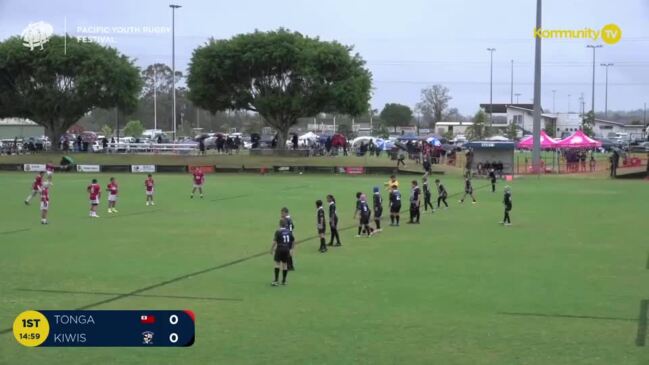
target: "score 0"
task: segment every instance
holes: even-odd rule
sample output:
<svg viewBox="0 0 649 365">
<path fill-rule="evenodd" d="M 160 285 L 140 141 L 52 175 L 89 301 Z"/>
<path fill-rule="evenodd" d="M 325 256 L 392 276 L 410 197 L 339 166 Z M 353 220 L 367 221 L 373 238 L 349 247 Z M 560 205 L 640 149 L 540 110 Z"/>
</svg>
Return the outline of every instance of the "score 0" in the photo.
<svg viewBox="0 0 649 365">
<path fill-rule="evenodd" d="M 169 335 L 169 338 L 170 342 L 174 344 L 178 342 L 178 337 L 177 333 L 173 332 Z M 171 325 L 175 325 L 177 324 L 179 320 L 177 315 L 174 314 L 169 317 L 169 321 Z"/>
</svg>

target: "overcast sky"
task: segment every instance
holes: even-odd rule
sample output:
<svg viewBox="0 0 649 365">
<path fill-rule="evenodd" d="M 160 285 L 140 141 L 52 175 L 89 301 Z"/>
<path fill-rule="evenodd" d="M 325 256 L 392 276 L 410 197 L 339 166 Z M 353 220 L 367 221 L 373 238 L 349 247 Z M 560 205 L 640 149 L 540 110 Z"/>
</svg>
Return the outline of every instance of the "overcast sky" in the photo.
<svg viewBox="0 0 649 365">
<path fill-rule="evenodd" d="M 387 102 L 402 103 L 414 107 L 422 88 L 438 83 L 448 86 L 453 97 L 451 105 L 466 114 L 475 113 L 479 103 L 489 102 L 489 47 L 497 48 L 494 54 L 494 102 L 510 102 L 510 60 L 514 60 L 514 93 L 520 93 L 519 102 L 530 102 L 533 96 L 533 79 L 535 0 L 405 0 L 395 1 L 373 0 L 241 0 L 232 1 L 177 0 L 182 7 L 176 11 L 176 63 L 179 70 L 186 70 L 192 51 L 209 37 L 224 38 L 240 33 L 284 27 L 326 40 L 336 40 L 354 47 L 367 62 L 374 78 L 373 107 L 379 109 Z M 56 33 L 62 34 L 66 25 L 69 35 L 98 35 L 143 66 L 156 62 L 171 63 L 171 35 L 166 28 L 171 26 L 171 11 L 168 0 L 116 0 L 104 1 L 82 0 L 0 0 L 0 40 L 21 33 L 28 23 L 42 21 L 52 24 Z M 649 99 L 649 0 L 544 0 L 543 28 L 562 29 L 600 28 L 609 23 L 616 23 L 623 31 L 622 41 L 597 50 L 596 110 L 604 110 L 604 69 L 598 65 L 604 62 L 616 63 L 609 70 L 609 109 L 640 109 Z M 552 90 L 556 90 L 556 111 L 578 111 L 580 94 L 584 94 L 587 110 L 591 107 L 592 51 L 586 48 L 587 40 L 543 40 L 543 72 L 542 103 L 545 110 L 552 110 Z M 127 27 L 128 34 L 117 34 L 114 27 Z M 98 33 L 90 27 L 101 28 L 109 33 Z"/>
</svg>

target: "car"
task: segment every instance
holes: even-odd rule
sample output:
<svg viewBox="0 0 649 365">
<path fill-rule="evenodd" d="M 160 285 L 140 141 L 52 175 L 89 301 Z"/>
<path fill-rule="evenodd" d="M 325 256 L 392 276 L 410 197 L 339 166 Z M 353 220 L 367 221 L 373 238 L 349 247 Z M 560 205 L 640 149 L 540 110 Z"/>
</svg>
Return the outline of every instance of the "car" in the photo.
<svg viewBox="0 0 649 365">
<path fill-rule="evenodd" d="M 644 141 L 646 142 L 642 142 L 637 145 L 633 146 L 630 147 L 630 152 L 649 152 L 649 141 Z"/>
</svg>

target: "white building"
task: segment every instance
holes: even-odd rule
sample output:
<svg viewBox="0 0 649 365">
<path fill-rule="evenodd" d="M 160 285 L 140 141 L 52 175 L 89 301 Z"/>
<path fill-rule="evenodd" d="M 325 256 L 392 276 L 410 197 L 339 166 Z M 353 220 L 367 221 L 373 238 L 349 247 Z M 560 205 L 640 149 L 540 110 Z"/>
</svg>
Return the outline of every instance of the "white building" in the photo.
<svg viewBox="0 0 649 365">
<path fill-rule="evenodd" d="M 447 133 L 452 133 L 453 136 L 460 135 L 465 135 L 468 127 L 473 125 L 473 122 L 449 121 L 443 121 L 435 124 L 435 131 L 437 135 L 444 135 Z"/>
<path fill-rule="evenodd" d="M 621 139 L 629 140 L 644 137 L 644 126 L 640 125 L 629 125 L 616 122 L 599 119 L 595 119 L 595 123 L 593 129 L 595 136 L 603 138 L 615 138 L 624 137 Z"/>
</svg>

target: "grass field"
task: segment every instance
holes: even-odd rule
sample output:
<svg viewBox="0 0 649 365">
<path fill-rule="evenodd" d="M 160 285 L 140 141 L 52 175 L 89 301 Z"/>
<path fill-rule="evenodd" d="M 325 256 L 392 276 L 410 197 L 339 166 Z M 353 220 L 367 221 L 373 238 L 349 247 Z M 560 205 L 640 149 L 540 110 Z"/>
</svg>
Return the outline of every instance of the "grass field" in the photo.
<svg viewBox="0 0 649 365">
<path fill-rule="evenodd" d="M 514 203 L 511 228 L 498 225 L 502 217 L 502 184 L 497 194 L 488 193 L 483 181 L 476 181 L 478 205 L 458 205 L 456 195 L 462 188 L 460 177 L 443 176 L 451 197 L 450 209 L 423 215 L 421 226 L 385 227 L 384 232 L 370 239 L 354 238 L 355 228 L 342 231 L 343 247 L 321 254 L 316 251 L 314 201 L 332 192 L 337 198 L 342 227 L 353 227 L 354 193 L 383 183 L 384 177 L 207 175 L 205 200 L 189 200 L 190 175 L 156 175 L 156 207 L 144 206 L 143 175 L 116 175 L 120 182 L 120 213 L 109 217 L 102 200 L 101 219 L 88 219 L 86 187 L 91 175 L 57 173 L 51 193 L 50 225 L 40 226 L 36 204 L 27 207 L 22 203 L 34 175 L 27 173 L 0 173 L 0 330 L 9 329 L 16 315 L 25 309 L 192 309 L 196 312 L 197 333 L 195 346 L 181 349 L 103 348 L 25 348 L 17 344 L 10 332 L 0 334 L 0 364 L 512 364 L 649 364 L 649 349 L 635 346 L 640 300 L 649 298 L 647 260 L 647 204 L 649 193 L 647 182 L 551 177 L 517 179 L 512 183 Z M 281 206 L 291 207 L 298 241 L 295 272 L 289 274 L 287 287 L 272 288 L 272 258 L 267 252 Z M 103 186 L 109 175 L 98 175 Z"/>
</svg>

